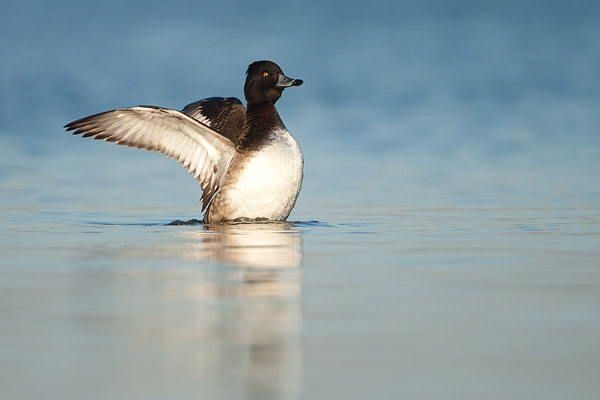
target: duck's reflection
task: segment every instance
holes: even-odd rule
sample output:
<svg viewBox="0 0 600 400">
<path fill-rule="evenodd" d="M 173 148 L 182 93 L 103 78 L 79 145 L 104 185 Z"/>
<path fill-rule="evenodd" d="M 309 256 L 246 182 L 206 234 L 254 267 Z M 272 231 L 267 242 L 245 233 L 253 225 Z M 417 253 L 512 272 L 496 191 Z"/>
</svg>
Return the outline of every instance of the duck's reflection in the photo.
<svg viewBox="0 0 600 400">
<path fill-rule="evenodd" d="M 185 238 L 188 247 L 187 256 L 217 260 L 228 267 L 217 269 L 213 282 L 218 288 L 213 292 L 221 303 L 218 323 L 220 356 L 219 365 L 220 387 L 231 387 L 231 378 L 238 374 L 240 388 L 251 398 L 294 398 L 300 390 L 302 354 L 300 338 L 301 323 L 300 294 L 300 266 L 302 261 L 301 234 L 291 223 L 240 223 L 205 225 L 199 230 L 182 230 L 176 234 Z"/>
<path fill-rule="evenodd" d="M 111 300 L 117 315 L 128 309 L 133 313 L 126 318 L 116 318 L 110 331 L 119 337 L 125 333 L 130 344 L 119 353 L 122 367 L 129 377 L 128 381 L 122 381 L 121 390 L 135 383 L 130 371 L 140 371 L 146 377 L 160 373 L 161 388 L 174 388 L 173 394 L 198 391 L 199 398 L 295 399 L 299 396 L 302 379 L 302 348 L 300 339 L 302 322 L 300 301 L 301 285 L 302 240 L 300 231 L 289 223 L 197 225 L 171 230 L 159 245 L 146 243 L 136 249 L 108 249 L 113 257 L 146 266 L 115 272 L 111 287 L 100 281 L 99 286 Z M 162 362 L 160 366 L 145 364 L 139 354 L 152 354 Z M 146 378 L 144 384 L 152 386 Z"/>
<path fill-rule="evenodd" d="M 292 223 L 282 222 L 272 223 L 257 223 L 223 224 L 205 225 L 201 235 L 204 249 L 206 256 L 237 265 L 263 268 L 282 267 L 299 267 L 302 259 L 300 232 L 294 228 Z M 194 231 L 182 233 L 186 235 L 194 235 Z"/>
</svg>

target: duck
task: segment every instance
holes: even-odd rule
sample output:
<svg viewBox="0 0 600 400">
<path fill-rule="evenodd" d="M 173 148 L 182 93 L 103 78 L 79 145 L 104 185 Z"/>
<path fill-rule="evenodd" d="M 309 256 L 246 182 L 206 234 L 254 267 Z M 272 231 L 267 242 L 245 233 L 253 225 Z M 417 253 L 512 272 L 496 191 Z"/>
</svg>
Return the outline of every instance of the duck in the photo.
<svg viewBox="0 0 600 400">
<path fill-rule="evenodd" d="M 210 97 L 189 104 L 180 111 L 156 106 L 146 105 L 114 109 L 82 118 L 66 124 L 64 128 L 73 134 L 126 146 L 159 152 L 177 161 L 197 179 L 203 190 L 201 198 L 203 217 L 202 222 L 207 224 L 243 221 L 285 221 L 295 205 L 302 186 L 304 165 L 303 154 L 298 143 L 285 126 L 275 106 L 286 88 L 302 85 L 304 80 L 289 78 L 275 62 L 266 60 L 252 62 L 248 67 L 244 87 L 246 106 L 236 97 Z"/>
</svg>

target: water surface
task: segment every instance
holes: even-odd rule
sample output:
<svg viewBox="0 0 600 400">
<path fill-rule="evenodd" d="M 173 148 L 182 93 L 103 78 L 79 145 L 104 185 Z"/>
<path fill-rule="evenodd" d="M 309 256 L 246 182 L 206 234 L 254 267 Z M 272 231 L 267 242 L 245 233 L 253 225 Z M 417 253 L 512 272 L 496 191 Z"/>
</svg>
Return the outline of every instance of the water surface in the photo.
<svg viewBox="0 0 600 400">
<path fill-rule="evenodd" d="M 21 3 L 7 6 L 1 16 L 0 115 L 0 385 L 7 399 L 116 399 L 362 399 L 366 398 L 461 399 L 597 399 L 600 392 L 597 372 L 600 367 L 600 156 L 600 104 L 598 7 L 593 2 L 432 2 L 283 4 L 274 15 L 270 3 L 235 4 L 104 2 L 100 5 Z M 200 98 L 217 95 L 240 97 L 245 65 L 262 57 L 276 60 L 290 76 L 304 79 L 304 86 L 287 90 L 278 105 L 281 116 L 305 151 L 305 184 L 288 223 L 168 225 L 171 221 L 200 219 L 200 187 L 186 171 L 164 156 L 71 136 L 60 128 L 76 118 L 119 106 L 150 104 L 179 108 Z M 281 17 L 293 9 L 295 18 Z"/>
</svg>

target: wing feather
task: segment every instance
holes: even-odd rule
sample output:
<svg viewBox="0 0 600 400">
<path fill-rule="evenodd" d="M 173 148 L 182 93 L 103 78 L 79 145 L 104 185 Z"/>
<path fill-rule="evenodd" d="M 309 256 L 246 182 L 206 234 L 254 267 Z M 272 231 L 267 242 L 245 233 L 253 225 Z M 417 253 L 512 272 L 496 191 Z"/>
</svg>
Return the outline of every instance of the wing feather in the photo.
<svg viewBox="0 0 600 400">
<path fill-rule="evenodd" d="M 235 146 L 230 140 L 189 116 L 179 111 L 153 106 L 138 106 L 112 110 L 86 117 L 65 125 L 66 130 L 76 134 L 127 146 L 159 152 L 178 161 L 198 180 L 203 190 L 202 201 L 204 210 L 222 183 L 235 152 Z"/>
</svg>

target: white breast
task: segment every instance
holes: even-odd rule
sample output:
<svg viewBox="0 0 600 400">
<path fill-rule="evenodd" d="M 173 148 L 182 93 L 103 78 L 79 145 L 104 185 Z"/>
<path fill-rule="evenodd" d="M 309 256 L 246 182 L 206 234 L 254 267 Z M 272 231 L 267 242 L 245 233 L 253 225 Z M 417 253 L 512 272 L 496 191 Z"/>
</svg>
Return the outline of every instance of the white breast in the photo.
<svg viewBox="0 0 600 400">
<path fill-rule="evenodd" d="M 294 206 L 301 187 L 303 175 L 303 158 L 301 150 L 297 142 L 287 130 L 279 130 L 273 135 L 273 139 L 262 148 L 254 153 L 245 160 L 240 171 L 232 171 L 231 178 L 226 181 L 211 205 L 211 214 L 219 214 L 226 219 L 248 218 L 252 219 L 261 218 L 272 220 L 285 220 Z"/>
</svg>

